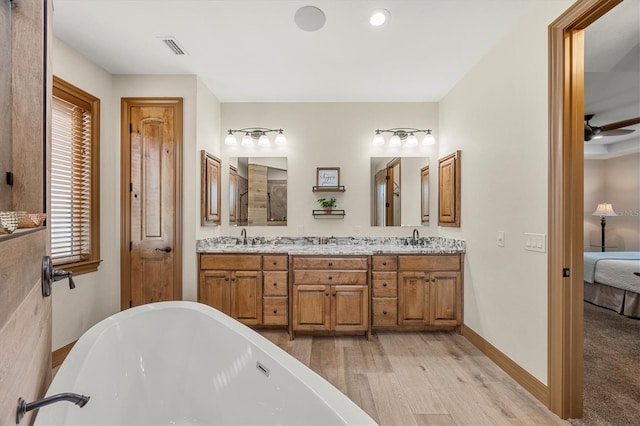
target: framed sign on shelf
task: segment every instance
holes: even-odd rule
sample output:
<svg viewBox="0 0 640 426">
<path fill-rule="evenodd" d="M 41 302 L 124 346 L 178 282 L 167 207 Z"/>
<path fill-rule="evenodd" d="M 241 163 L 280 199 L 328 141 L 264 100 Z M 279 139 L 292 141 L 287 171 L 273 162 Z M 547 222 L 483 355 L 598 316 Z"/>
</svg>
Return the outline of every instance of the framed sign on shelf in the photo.
<svg viewBox="0 0 640 426">
<path fill-rule="evenodd" d="M 316 186 L 319 187 L 332 187 L 332 188 L 340 186 L 340 167 L 319 167 L 316 174 L 317 180 Z"/>
</svg>

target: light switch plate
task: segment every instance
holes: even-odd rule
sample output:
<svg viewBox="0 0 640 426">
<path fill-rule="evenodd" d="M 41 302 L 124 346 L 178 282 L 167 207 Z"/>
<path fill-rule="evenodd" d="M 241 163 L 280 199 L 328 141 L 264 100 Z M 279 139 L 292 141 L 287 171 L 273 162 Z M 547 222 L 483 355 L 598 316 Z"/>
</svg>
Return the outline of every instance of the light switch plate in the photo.
<svg viewBox="0 0 640 426">
<path fill-rule="evenodd" d="M 546 252 L 546 234 L 525 233 L 525 250 L 531 251 L 542 252 L 542 253 Z"/>
</svg>

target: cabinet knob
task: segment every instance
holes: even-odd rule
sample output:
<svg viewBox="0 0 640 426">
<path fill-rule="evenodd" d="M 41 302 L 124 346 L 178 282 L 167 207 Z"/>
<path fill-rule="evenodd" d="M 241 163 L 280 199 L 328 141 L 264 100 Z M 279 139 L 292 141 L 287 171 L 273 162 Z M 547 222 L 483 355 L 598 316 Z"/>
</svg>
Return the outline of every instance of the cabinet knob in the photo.
<svg viewBox="0 0 640 426">
<path fill-rule="evenodd" d="M 385 262 L 384 260 L 382 263 L 383 266 L 386 266 L 387 264 L 386 260 Z"/>
<path fill-rule="evenodd" d="M 334 264 L 331 262 L 330 261 L 328 265 L 331 266 Z"/>
<path fill-rule="evenodd" d="M 386 281 L 384 284 L 383 282 L 383 287 L 386 287 L 387 285 Z"/>
<path fill-rule="evenodd" d="M 277 287 L 278 283 L 277 285 L 277 282 L 274 282 L 273 285 L 275 287 Z"/>
<path fill-rule="evenodd" d="M 325 293 L 325 296 L 329 296 L 329 293 Z"/>
<path fill-rule="evenodd" d="M 277 309 L 274 309 L 273 312 L 273 314 L 277 314 Z"/>
<path fill-rule="evenodd" d="M 436 280 L 437 279 L 433 278 L 432 277 L 431 282 L 436 282 Z"/>
<path fill-rule="evenodd" d="M 332 280 L 332 276 L 328 276 L 328 280 Z"/>
<path fill-rule="evenodd" d="M 387 315 L 387 311 L 383 311 L 383 315 Z"/>
<path fill-rule="evenodd" d="M 225 282 L 226 280 L 228 283 L 229 279 L 230 278 L 225 278 Z"/>
<path fill-rule="evenodd" d="M 275 266 L 277 265 L 277 261 L 273 261 L 272 265 L 273 263 L 273 266 Z"/>
</svg>

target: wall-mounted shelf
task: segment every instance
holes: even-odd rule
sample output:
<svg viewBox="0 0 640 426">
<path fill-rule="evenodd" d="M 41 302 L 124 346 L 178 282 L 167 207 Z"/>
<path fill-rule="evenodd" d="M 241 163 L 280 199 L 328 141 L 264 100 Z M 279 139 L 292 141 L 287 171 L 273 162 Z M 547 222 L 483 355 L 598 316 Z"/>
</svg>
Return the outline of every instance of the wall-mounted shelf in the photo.
<svg viewBox="0 0 640 426">
<path fill-rule="evenodd" d="M 313 192 L 345 192 L 345 186 L 341 185 L 339 186 L 331 186 L 333 187 L 325 186 L 313 186 Z"/>
<path fill-rule="evenodd" d="M 334 209 L 329 211 L 325 210 L 313 210 L 312 213 L 315 218 L 344 218 L 345 214 L 345 210 L 338 209 Z"/>
</svg>

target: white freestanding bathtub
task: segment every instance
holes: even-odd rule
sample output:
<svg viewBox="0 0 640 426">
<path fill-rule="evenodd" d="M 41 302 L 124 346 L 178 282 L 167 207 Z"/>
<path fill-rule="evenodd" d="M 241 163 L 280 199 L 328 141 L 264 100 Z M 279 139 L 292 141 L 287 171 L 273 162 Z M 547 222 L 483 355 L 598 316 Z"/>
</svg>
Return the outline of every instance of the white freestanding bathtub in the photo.
<svg viewBox="0 0 640 426">
<path fill-rule="evenodd" d="M 373 420 L 353 402 L 320 376 L 254 331 L 209 306 L 192 302 L 162 302 L 137 307 L 116 314 L 95 325 L 80 338 L 58 371 L 47 392 L 47 396 L 65 392 L 71 392 L 90 396 L 90 401 L 82 408 L 65 401 L 40 408 L 35 421 L 35 425 L 171 425 L 175 424 L 198 425 L 228 424 L 232 425 L 281 424 L 299 425 L 376 424 Z"/>
</svg>

